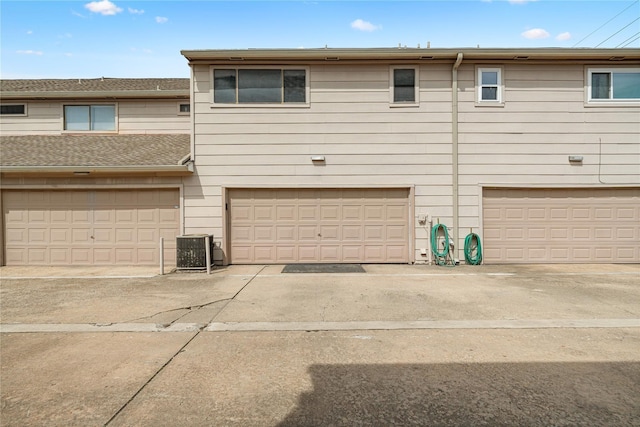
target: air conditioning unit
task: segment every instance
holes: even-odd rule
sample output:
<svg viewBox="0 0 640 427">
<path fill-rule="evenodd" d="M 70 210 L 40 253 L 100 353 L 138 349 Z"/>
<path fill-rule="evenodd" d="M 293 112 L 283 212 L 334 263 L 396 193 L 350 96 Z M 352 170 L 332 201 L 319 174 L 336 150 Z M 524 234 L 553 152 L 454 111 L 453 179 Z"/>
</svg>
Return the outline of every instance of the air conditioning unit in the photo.
<svg viewBox="0 0 640 427">
<path fill-rule="evenodd" d="M 213 235 L 201 234 L 189 235 L 177 236 L 176 248 L 177 252 L 177 269 L 191 269 L 195 270 L 200 269 L 207 269 L 206 256 L 206 237 L 209 237 L 210 262 L 213 266 L 213 254 L 214 248 Z"/>
</svg>

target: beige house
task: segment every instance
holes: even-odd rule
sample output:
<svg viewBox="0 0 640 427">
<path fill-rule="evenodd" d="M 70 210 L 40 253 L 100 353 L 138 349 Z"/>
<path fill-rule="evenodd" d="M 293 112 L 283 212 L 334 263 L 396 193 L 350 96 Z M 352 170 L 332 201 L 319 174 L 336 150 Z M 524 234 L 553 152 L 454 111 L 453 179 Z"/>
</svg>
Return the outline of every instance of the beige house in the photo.
<svg viewBox="0 0 640 427">
<path fill-rule="evenodd" d="M 70 265 L 159 264 L 159 238 L 166 238 L 165 258 L 175 264 L 175 237 L 182 231 L 181 200 L 182 176 L 191 174 L 189 139 L 191 126 L 189 95 L 189 79 L 100 79 L 62 80 L 1 80 L 0 110 L 1 234 L 2 247 L 0 265 Z"/>
<path fill-rule="evenodd" d="M 448 228 L 456 245 L 454 257 L 463 261 L 463 238 L 472 231 L 481 237 L 485 263 L 640 263 L 640 50 L 634 49 L 400 49 L 183 50 L 191 68 L 191 79 L 112 79 L 48 81 L 2 81 L 0 114 L 3 264 L 156 264 L 160 236 L 169 244 L 164 252 L 169 264 L 175 256 L 175 236 L 183 234 L 214 234 L 216 263 L 428 263 L 431 228 L 439 222 Z"/>
<path fill-rule="evenodd" d="M 397 49 L 195 50 L 182 51 L 191 65 L 194 175 L 183 178 L 185 233 L 213 233 L 217 244 L 216 259 L 224 263 L 291 263 L 310 262 L 421 263 L 429 260 L 431 224 L 440 222 L 450 229 L 456 243 L 455 258 L 462 259 L 463 238 L 471 231 L 481 236 L 485 263 L 640 263 L 640 51 L 636 49 Z"/>
</svg>

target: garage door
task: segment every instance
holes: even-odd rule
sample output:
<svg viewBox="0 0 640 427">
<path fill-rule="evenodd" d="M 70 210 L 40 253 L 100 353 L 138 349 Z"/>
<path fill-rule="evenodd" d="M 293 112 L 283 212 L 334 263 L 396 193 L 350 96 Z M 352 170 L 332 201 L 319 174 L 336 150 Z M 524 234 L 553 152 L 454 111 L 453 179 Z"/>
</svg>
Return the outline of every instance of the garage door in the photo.
<svg viewBox="0 0 640 427">
<path fill-rule="evenodd" d="M 409 261 L 408 236 L 409 189 L 232 189 L 229 195 L 230 262 L 243 264 L 260 263 L 404 263 Z"/>
<path fill-rule="evenodd" d="M 159 261 L 159 238 L 164 237 L 166 242 L 165 259 L 168 264 L 175 263 L 175 238 L 179 233 L 179 191 L 174 189 L 156 189 L 152 190 L 110 190 L 82 191 L 77 190 L 33 191 L 3 191 L 3 198 L 5 249 L 5 258 L 7 265 L 157 265 Z"/>
<path fill-rule="evenodd" d="M 638 263 L 640 258 L 640 187 L 610 189 L 485 189 L 483 200 L 484 239 L 483 243 L 485 263 Z"/>
</svg>

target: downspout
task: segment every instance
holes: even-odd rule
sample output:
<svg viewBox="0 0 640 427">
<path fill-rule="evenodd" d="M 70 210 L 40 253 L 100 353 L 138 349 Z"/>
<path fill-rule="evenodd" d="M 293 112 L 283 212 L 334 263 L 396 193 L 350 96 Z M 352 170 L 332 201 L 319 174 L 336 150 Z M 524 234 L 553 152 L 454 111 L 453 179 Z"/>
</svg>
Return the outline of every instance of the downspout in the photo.
<svg viewBox="0 0 640 427">
<path fill-rule="evenodd" d="M 463 53 L 459 52 L 452 69 L 452 178 L 453 218 L 453 236 L 455 248 L 452 258 L 455 260 L 460 259 L 458 255 L 459 251 L 459 244 L 460 240 L 459 235 L 459 188 L 458 141 L 458 69 L 463 60 Z"/>
</svg>

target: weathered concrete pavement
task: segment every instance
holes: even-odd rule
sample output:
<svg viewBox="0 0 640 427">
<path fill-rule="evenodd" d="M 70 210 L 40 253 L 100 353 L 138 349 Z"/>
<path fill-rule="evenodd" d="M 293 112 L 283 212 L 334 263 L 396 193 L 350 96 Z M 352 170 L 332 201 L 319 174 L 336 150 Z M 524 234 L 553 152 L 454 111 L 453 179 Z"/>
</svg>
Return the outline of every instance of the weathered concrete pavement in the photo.
<svg viewBox="0 0 640 427">
<path fill-rule="evenodd" d="M 366 274 L 281 274 L 281 266 L 236 266 L 214 271 L 211 276 L 195 273 L 153 277 L 117 271 L 119 278 L 97 278 L 91 271 L 29 279 L 22 271 L 1 269 L 1 316 L 0 425 L 108 425 L 112 426 L 273 425 L 640 425 L 640 266 L 564 266 L 468 267 L 386 266 L 370 265 Z"/>
</svg>

